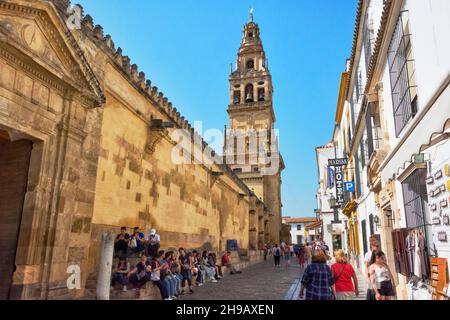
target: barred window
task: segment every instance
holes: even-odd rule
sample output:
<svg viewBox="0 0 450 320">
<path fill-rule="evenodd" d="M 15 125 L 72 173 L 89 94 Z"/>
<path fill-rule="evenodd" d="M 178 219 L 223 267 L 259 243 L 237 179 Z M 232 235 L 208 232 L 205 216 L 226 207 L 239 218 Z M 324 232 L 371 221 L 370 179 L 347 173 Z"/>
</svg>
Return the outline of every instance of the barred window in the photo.
<svg viewBox="0 0 450 320">
<path fill-rule="evenodd" d="M 370 72 L 369 71 L 370 60 L 372 56 L 372 45 L 374 36 L 374 32 L 372 26 L 372 22 L 371 22 L 369 13 L 367 13 L 365 22 L 364 27 L 363 35 L 364 45 L 365 58 L 366 66 L 366 73 Z"/>
<path fill-rule="evenodd" d="M 425 216 L 426 212 L 426 205 L 428 201 L 428 196 L 426 188 L 426 169 L 418 169 L 405 180 L 402 185 L 405 211 L 406 223 L 408 228 L 422 228 L 427 224 Z"/>
<path fill-rule="evenodd" d="M 403 11 L 398 19 L 396 28 L 393 35 L 388 52 L 388 58 L 393 106 L 396 135 L 398 137 L 407 124 L 417 113 L 417 84 L 415 78 L 415 70 L 411 42 L 411 36 L 409 24 L 409 18 L 408 11 Z"/>
<path fill-rule="evenodd" d="M 356 93 L 356 102 L 359 103 L 360 101 L 361 96 L 363 93 L 362 75 L 360 67 L 359 66 L 356 72 L 356 81 L 355 85 Z"/>
</svg>

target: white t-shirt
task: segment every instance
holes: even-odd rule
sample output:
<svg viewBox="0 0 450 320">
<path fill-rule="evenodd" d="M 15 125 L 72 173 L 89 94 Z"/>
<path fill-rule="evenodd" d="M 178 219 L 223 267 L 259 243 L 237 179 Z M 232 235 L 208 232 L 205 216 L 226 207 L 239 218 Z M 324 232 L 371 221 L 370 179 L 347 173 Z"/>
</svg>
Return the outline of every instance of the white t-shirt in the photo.
<svg viewBox="0 0 450 320">
<path fill-rule="evenodd" d="M 155 241 L 160 242 L 160 235 L 158 234 L 153 235 L 155 236 L 149 235 L 148 240 L 151 241 Z"/>
</svg>

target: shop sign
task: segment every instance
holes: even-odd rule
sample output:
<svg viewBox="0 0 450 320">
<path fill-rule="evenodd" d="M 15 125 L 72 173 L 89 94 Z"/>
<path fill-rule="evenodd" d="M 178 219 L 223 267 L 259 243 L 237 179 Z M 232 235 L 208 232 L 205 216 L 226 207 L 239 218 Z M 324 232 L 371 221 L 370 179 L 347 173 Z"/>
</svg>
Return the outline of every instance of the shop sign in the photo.
<svg viewBox="0 0 450 320">
<path fill-rule="evenodd" d="M 348 164 L 348 159 L 346 158 L 339 158 L 335 159 L 329 159 L 328 162 L 329 166 L 344 166 Z"/>
</svg>

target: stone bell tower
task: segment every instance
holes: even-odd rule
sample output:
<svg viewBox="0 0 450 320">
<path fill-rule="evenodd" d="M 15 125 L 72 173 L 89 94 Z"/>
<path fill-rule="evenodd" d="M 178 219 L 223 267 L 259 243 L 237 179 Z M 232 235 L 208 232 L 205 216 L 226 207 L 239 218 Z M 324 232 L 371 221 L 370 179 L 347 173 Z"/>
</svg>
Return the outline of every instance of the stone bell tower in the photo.
<svg viewBox="0 0 450 320">
<path fill-rule="evenodd" d="M 261 39 L 259 26 L 253 20 L 253 11 L 250 15 L 250 21 L 244 26 L 242 39 L 235 67 L 232 66 L 229 80 L 230 84 L 230 103 L 227 111 L 230 119 L 229 128 L 233 132 L 246 132 L 245 142 L 239 148 L 239 144 L 236 140 L 232 148 L 226 147 L 225 154 L 228 158 L 234 158 L 233 163 L 229 164 L 233 170 L 266 205 L 269 212 L 269 221 L 264 222 L 269 225 L 270 234 L 264 234 L 265 242 L 279 243 L 281 227 L 281 172 L 285 167 L 281 156 L 278 151 L 278 140 L 275 144 L 270 144 L 264 154 L 274 156 L 274 152 L 279 160 L 276 171 L 268 173 L 264 171 L 267 165 L 256 160 L 261 152 L 261 147 L 256 151 L 251 146 L 250 137 L 256 133 L 255 145 L 260 145 L 260 132 L 268 132 L 268 143 L 270 141 L 275 122 L 275 116 L 273 108 L 273 93 L 272 78 L 268 67 L 268 63 Z M 229 140 L 224 143 L 229 146 Z M 227 134 L 226 139 L 231 139 Z"/>
</svg>

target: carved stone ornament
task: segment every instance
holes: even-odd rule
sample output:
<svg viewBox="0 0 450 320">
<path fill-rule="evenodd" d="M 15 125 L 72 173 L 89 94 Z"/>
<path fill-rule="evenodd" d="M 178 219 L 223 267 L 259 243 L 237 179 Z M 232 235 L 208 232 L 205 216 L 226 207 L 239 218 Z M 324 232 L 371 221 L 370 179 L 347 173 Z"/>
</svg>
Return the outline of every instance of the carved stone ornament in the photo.
<svg viewBox="0 0 450 320">
<path fill-rule="evenodd" d="M 145 151 L 151 154 L 155 152 L 157 146 L 159 142 L 160 143 L 163 138 L 168 138 L 168 133 L 167 129 L 163 126 L 163 124 L 162 120 L 152 120 L 149 128 L 148 133 Z"/>
</svg>

